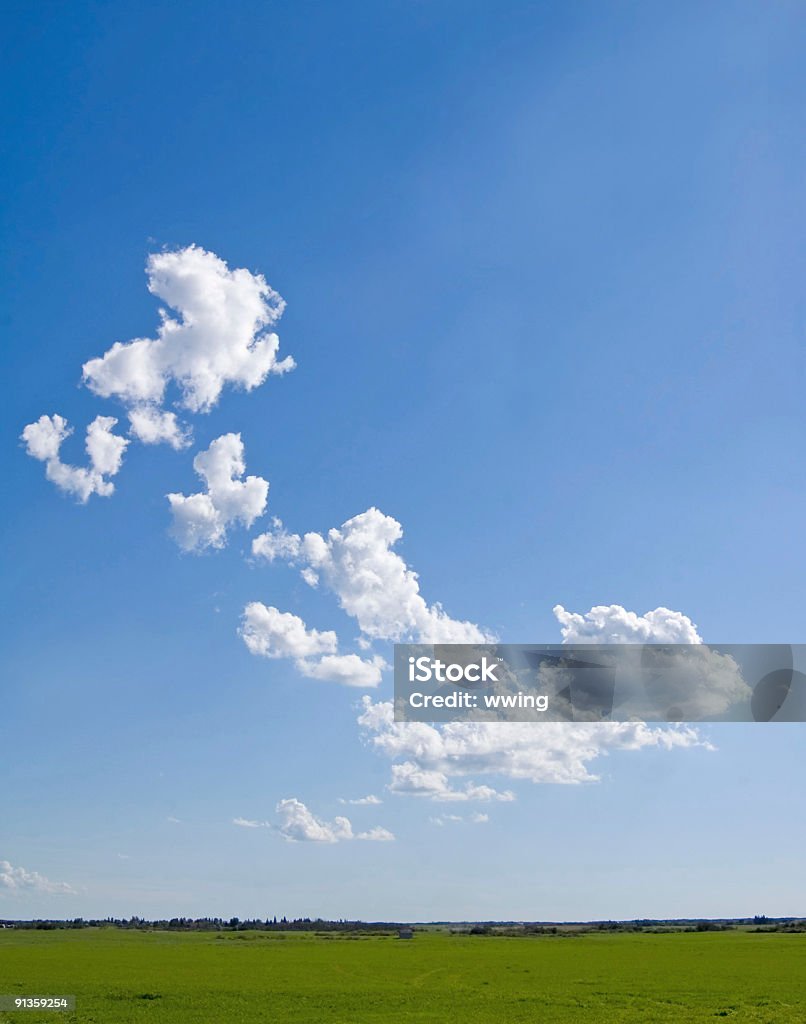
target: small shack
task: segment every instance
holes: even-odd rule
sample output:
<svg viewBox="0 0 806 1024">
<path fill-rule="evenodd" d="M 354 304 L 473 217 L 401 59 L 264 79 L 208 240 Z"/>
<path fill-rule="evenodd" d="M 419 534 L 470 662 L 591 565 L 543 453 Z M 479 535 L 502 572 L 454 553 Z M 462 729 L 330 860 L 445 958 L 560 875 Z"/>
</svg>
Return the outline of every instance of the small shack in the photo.
<svg viewBox="0 0 806 1024">
<path fill-rule="evenodd" d="M 406 926 L 399 929 L 398 932 L 398 939 L 412 939 L 414 936 L 414 930 L 410 927 Z"/>
</svg>

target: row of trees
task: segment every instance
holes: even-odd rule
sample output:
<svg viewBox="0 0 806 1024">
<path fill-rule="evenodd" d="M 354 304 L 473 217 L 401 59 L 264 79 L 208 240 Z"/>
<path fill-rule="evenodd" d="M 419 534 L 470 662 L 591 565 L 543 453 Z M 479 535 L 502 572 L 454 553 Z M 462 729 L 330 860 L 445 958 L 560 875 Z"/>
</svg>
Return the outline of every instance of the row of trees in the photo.
<svg viewBox="0 0 806 1024">
<path fill-rule="evenodd" d="M 223 931 L 256 931 L 343 932 L 390 931 L 402 926 L 397 922 L 367 922 L 343 919 L 333 920 L 278 917 L 249 919 L 210 917 L 197 918 L 181 917 L 153 920 L 135 916 L 127 919 L 119 918 L 58 920 L 54 919 L 14 920 L 0 920 L 0 927 L 47 930 L 94 928 L 114 928 L 128 930 Z M 475 935 L 508 934 L 567 934 L 569 930 L 625 931 L 660 930 L 721 931 L 739 927 L 755 926 L 757 931 L 806 931 L 806 921 L 798 918 L 768 918 L 762 914 L 751 918 L 710 920 L 684 919 L 581 922 L 568 923 L 559 928 L 551 923 L 498 922 L 490 921 L 450 929 Z"/>
<path fill-rule="evenodd" d="M 0 925 L 7 927 L 45 930 L 95 928 L 109 927 L 127 930 L 234 931 L 313 931 L 389 930 L 400 926 L 395 922 L 366 922 L 341 919 L 333 921 L 320 919 L 302 918 L 289 919 L 284 916 L 261 919 L 249 919 L 210 917 L 197 918 L 179 917 L 152 920 L 134 916 L 128 919 L 109 917 L 102 919 L 90 919 L 78 918 L 67 920 L 45 919 L 25 920 L 0 920 Z"/>
</svg>

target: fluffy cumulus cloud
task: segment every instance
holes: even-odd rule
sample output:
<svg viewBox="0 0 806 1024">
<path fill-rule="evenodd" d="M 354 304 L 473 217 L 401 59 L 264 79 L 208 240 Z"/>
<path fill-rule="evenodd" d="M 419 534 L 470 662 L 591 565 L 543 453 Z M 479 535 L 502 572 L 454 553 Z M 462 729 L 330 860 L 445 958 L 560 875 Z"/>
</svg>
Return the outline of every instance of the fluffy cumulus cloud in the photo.
<svg viewBox="0 0 806 1024">
<path fill-rule="evenodd" d="M 530 723 L 461 722 L 437 724 L 394 721 L 392 702 L 374 702 L 365 696 L 359 722 L 370 745 L 392 761 L 390 792 L 418 796 L 440 802 L 513 799 L 513 793 L 466 781 L 469 777 L 489 776 L 512 781 L 574 784 L 592 782 L 599 778 L 592 769 L 593 762 L 612 751 L 669 750 L 708 745 L 694 729 L 683 725 L 652 727 L 641 721 L 610 723 Z M 584 615 L 571 614 L 559 606 L 555 610 L 566 642 L 702 643 L 692 622 L 683 614 L 660 608 L 641 617 L 618 606 L 599 606 Z M 719 667 L 730 681 L 725 690 L 736 683 L 727 664 Z"/>
<path fill-rule="evenodd" d="M 332 631 L 319 631 L 307 628 L 303 620 L 292 613 L 282 612 L 272 606 L 267 606 L 259 602 L 252 602 L 245 607 L 241 635 L 251 653 L 270 658 L 286 658 L 303 659 L 336 652 L 338 644 L 336 633 Z"/>
<path fill-rule="evenodd" d="M 552 609 L 560 625 L 563 643 L 616 643 L 701 644 L 702 640 L 693 622 L 685 614 L 660 607 L 641 616 L 618 605 L 595 606 L 583 615 L 569 612 L 559 603 Z"/>
<path fill-rule="evenodd" d="M 274 659 L 289 658 L 294 660 L 297 670 L 307 677 L 357 687 L 375 687 L 380 682 L 385 663 L 379 656 L 363 659 L 354 654 L 337 654 L 338 640 L 336 633 L 308 628 L 300 617 L 257 602 L 251 602 L 244 610 L 240 634 L 249 651 L 253 654 Z"/>
<path fill-rule="evenodd" d="M 160 413 L 169 385 L 178 388 L 180 407 L 195 413 L 209 412 L 227 385 L 250 390 L 262 384 L 270 374 L 282 374 L 294 368 L 293 358 L 278 359 L 279 338 L 271 329 L 283 314 L 284 302 L 261 275 L 242 269 L 232 269 L 218 256 L 195 245 L 150 255 L 146 267 L 149 291 L 166 304 L 155 337 L 114 343 L 104 354 L 83 364 L 83 381 L 97 396 L 119 399 L 130 411 L 132 433 L 147 443 L 165 441 L 178 448 L 184 444 L 184 432 L 173 417 Z"/>
<path fill-rule="evenodd" d="M 306 677 L 339 683 L 346 686 L 365 688 L 375 687 L 380 683 L 386 663 L 379 655 L 364 659 L 355 654 L 343 654 L 341 655 L 326 655 L 317 661 L 298 664 L 299 669 Z"/>
<path fill-rule="evenodd" d="M 374 805 L 380 805 L 383 801 L 375 795 L 371 794 L 364 797 L 351 799 L 347 798 L 339 798 L 339 803 L 344 805 L 348 804 L 357 806 Z"/>
<path fill-rule="evenodd" d="M 73 887 L 63 882 L 53 882 L 37 872 L 14 866 L 6 860 L 0 860 L 0 891 L 17 895 L 35 893 L 39 894 L 70 895 L 75 894 Z"/>
<path fill-rule="evenodd" d="M 112 417 L 98 416 L 92 421 L 86 430 L 85 445 L 89 460 L 88 466 L 80 467 L 64 463 L 60 456 L 61 446 L 73 432 L 67 421 L 60 414 L 42 416 L 36 421 L 27 425 L 21 435 L 28 455 L 44 463 L 46 478 L 65 492 L 74 496 L 82 503 L 86 503 L 91 495 L 109 496 L 115 491 L 111 478 L 119 472 L 128 441 L 112 431 L 118 420 Z"/>
<path fill-rule="evenodd" d="M 582 643 L 675 645 L 645 652 L 641 655 L 643 671 L 632 675 L 622 656 L 614 693 L 614 706 L 620 706 L 623 717 L 698 721 L 722 715 L 734 705 L 749 699 L 752 692 L 734 659 L 709 648 L 702 640 L 694 623 L 684 614 L 661 607 L 640 616 L 618 605 L 595 606 L 583 615 L 566 611 L 560 604 L 553 610 L 560 624 L 564 643 Z"/>
<path fill-rule="evenodd" d="M 283 313 L 285 303 L 261 275 L 242 269 L 232 269 L 213 253 L 194 245 L 150 255 L 147 262 L 148 288 L 173 314 L 162 308 L 155 337 L 114 343 L 104 354 L 83 364 L 83 381 L 98 397 L 118 399 L 127 409 L 131 436 L 148 445 L 166 443 L 179 451 L 191 442 L 190 428 L 164 407 L 169 387 L 176 390 L 178 407 L 193 413 L 209 412 L 227 385 L 252 391 L 271 374 L 282 374 L 295 367 L 292 357 L 278 358 L 279 339 L 272 329 Z M 86 446 L 90 461 L 86 468 L 67 464 L 60 459 L 60 446 L 72 432 L 64 417 L 44 415 L 24 428 L 22 437 L 29 455 L 45 463 L 47 478 L 84 504 L 93 493 L 108 497 L 115 490 L 110 478 L 118 473 L 128 440 L 111 432 L 116 419 L 99 415 L 87 429 Z M 213 495 L 171 495 L 176 508 L 176 537 L 186 551 L 224 544 L 227 518 L 220 505 L 235 504 L 234 516 L 251 526 L 264 482 L 252 477 L 242 482 L 230 478 L 217 506 Z"/>
<path fill-rule="evenodd" d="M 206 485 L 206 491 L 188 495 L 173 493 L 167 495 L 173 517 L 171 534 L 183 551 L 198 552 L 208 548 L 221 548 L 226 544 L 228 527 L 237 522 L 248 528 L 265 512 L 270 484 L 265 479 L 252 475 L 245 477 L 244 447 L 240 434 L 228 433 L 214 440 L 206 450 L 197 454 L 192 463 L 196 472 Z"/>
<path fill-rule="evenodd" d="M 299 558 L 301 549 L 301 538 L 297 535 L 286 531 L 281 520 L 275 516 L 272 520 L 272 529 L 255 538 L 252 543 L 252 552 L 254 556 L 270 563 L 279 560 L 294 562 Z"/>
<path fill-rule="evenodd" d="M 164 411 L 152 406 L 141 406 L 129 411 L 130 433 L 143 443 L 151 445 L 162 443 L 166 443 L 177 450 L 187 447 L 191 439 L 189 428 L 181 425 L 175 413 Z"/>
<path fill-rule="evenodd" d="M 391 792 L 422 796 L 438 801 L 512 798 L 512 794 L 471 783 L 457 786 L 455 782 L 473 776 L 495 776 L 511 781 L 570 784 L 596 781 L 598 777 L 591 769 L 591 763 L 612 751 L 666 750 L 707 745 L 693 728 L 681 726 L 653 728 L 642 722 L 606 723 L 528 723 L 462 722 L 441 724 L 394 722 L 392 702 L 375 702 L 365 696 L 359 722 L 371 747 L 393 761 Z"/>
<path fill-rule="evenodd" d="M 403 641 L 434 643 L 465 643 L 488 642 L 495 639 L 475 624 L 450 617 L 438 603 L 428 604 L 420 592 L 418 575 L 393 548 L 403 536 L 401 524 L 373 507 L 323 535 L 310 532 L 302 537 L 286 532 L 279 521 L 275 521 L 274 528 L 253 540 L 253 555 L 271 560 L 281 558 L 301 564 L 304 578 L 312 587 L 321 582 L 334 592 L 345 612 L 356 619 L 363 634 L 371 640 Z"/>
<path fill-rule="evenodd" d="M 295 798 L 282 799 L 277 805 L 276 810 L 278 817 L 277 831 L 287 840 L 293 842 L 313 842 L 334 843 L 347 840 L 378 841 L 392 841 L 396 838 L 393 833 L 383 827 L 377 826 L 366 831 L 354 832 L 350 821 L 346 817 L 337 816 L 330 822 L 317 818 L 304 803 Z"/>
</svg>

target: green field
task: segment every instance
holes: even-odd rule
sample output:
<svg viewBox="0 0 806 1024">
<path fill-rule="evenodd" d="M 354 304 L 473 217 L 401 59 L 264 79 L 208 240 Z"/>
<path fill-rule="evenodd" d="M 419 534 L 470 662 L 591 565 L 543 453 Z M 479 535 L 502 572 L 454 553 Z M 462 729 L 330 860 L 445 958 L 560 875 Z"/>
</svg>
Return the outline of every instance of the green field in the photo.
<svg viewBox="0 0 806 1024">
<path fill-rule="evenodd" d="M 747 932 L 656 934 L 586 934 L 573 936 L 491 937 L 419 932 L 411 942 L 386 935 L 361 936 L 239 932 L 211 933 L 136 932 L 88 929 L 76 931 L 0 931 L 0 994 L 76 995 L 76 1012 L 0 1012 L 2 1021 L 116 1024 L 123 1022 L 283 1022 L 358 1024 L 365 1022 L 433 1022 L 467 1024 L 482 1022 L 689 1022 L 729 1018 L 733 1022 L 806 1021 L 806 934 L 756 934 Z"/>
</svg>

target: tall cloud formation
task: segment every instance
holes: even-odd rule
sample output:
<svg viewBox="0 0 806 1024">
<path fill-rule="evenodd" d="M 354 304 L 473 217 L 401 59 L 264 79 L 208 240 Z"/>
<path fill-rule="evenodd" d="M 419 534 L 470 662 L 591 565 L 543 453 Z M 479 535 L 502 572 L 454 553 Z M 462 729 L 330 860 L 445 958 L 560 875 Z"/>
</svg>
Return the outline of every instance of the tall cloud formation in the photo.
<svg viewBox="0 0 806 1024">
<path fill-rule="evenodd" d="M 316 586 L 321 582 L 336 595 L 340 605 L 347 614 L 355 618 L 363 634 L 370 640 L 427 642 L 434 643 L 489 643 L 495 638 L 473 623 L 451 618 L 438 603 L 428 605 L 420 592 L 418 575 L 393 548 L 404 534 L 400 522 L 373 507 L 322 535 L 313 532 L 300 536 L 286 532 L 279 520 L 275 520 L 273 528 L 255 539 L 252 546 L 253 556 L 271 561 L 279 558 L 303 565 L 302 576 L 309 585 Z"/>
<path fill-rule="evenodd" d="M 75 496 L 80 503 L 86 503 L 92 494 L 108 497 L 115 491 L 111 478 L 119 472 L 128 440 L 113 433 L 112 428 L 118 423 L 114 417 L 98 416 L 91 422 L 86 431 L 85 446 L 89 459 L 89 467 L 78 467 L 62 462 L 60 452 L 62 444 L 73 432 L 66 419 L 55 413 L 53 416 L 43 415 L 36 421 L 27 425 L 22 432 L 21 439 L 25 444 L 28 455 L 45 463 L 46 477 L 62 490 Z"/>
<path fill-rule="evenodd" d="M 29 871 L 21 867 L 16 867 L 6 860 L 0 860 L 0 891 L 18 895 L 33 893 L 57 895 L 74 895 L 76 891 L 72 886 L 63 882 L 54 882 L 35 871 Z"/>
<path fill-rule="evenodd" d="M 193 464 L 195 471 L 206 484 L 206 491 L 189 495 L 173 493 L 167 495 L 173 517 L 171 533 L 182 550 L 189 552 L 199 552 L 209 548 L 221 548 L 225 545 L 229 526 L 237 522 L 248 528 L 265 512 L 270 484 L 263 478 L 251 475 L 242 480 L 245 472 L 244 447 L 240 434 L 228 433 L 214 440 L 206 450 L 195 455 Z"/>
<path fill-rule="evenodd" d="M 154 337 L 114 343 L 102 356 L 90 360 L 83 365 L 83 381 L 98 397 L 118 399 L 129 409 L 132 433 L 146 443 L 166 442 L 181 448 L 186 439 L 173 414 L 160 411 L 170 384 L 179 390 L 178 406 L 196 414 L 210 411 L 227 385 L 251 390 L 262 384 L 270 374 L 282 374 L 294 368 L 293 358 L 278 359 L 279 337 L 270 330 L 280 318 L 286 304 L 261 275 L 242 268 L 232 270 L 216 255 L 194 244 L 180 249 L 149 255 L 146 267 L 149 291 L 167 304 L 178 316 L 160 310 L 162 321 Z"/>
</svg>

